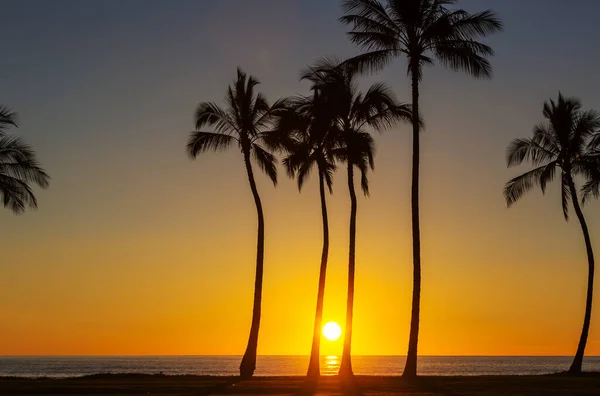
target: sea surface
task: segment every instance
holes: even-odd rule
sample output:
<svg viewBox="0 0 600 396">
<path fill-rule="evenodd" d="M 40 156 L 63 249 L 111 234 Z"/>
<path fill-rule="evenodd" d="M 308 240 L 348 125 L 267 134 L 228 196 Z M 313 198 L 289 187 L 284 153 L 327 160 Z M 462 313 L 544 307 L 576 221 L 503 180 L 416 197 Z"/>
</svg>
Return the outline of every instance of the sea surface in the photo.
<svg viewBox="0 0 600 396">
<path fill-rule="evenodd" d="M 89 357 L 80 356 L 66 357 L 31 357 L 0 357 L 0 376 L 39 377 L 70 377 L 102 373 L 137 373 L 175 375 L 212 375 L 225 376 L 238 374 L 238 368 L 241 358 L 237 356 L 115 356 Z M 523 375 L 553 373 L 568 370 L 572 357 L 478 357 L 426 356 L 419 358 L 419 367 L 418 371 L 420 375 Z M 308 362 L 308 356 L 258 356 L 256 375 L 271 376 L 304 375 Z M 370 375 L 398 375 L 402 373 L 405 358 L 401 356 L 353 356 L 352 361 L 355 374 Z M 336 374 L 340 363 L 339 356 L 322 356 L 321 368 L 322 374 Z M 600 371 L 600 357 L 587 357 L 584 361 L 584 371 Z"/>
</svg>

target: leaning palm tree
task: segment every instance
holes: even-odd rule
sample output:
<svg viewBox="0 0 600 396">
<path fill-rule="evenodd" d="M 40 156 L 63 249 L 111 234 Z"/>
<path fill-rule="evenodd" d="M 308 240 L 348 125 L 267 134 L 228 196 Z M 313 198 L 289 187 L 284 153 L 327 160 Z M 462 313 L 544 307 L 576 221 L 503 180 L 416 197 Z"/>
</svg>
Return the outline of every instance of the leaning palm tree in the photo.
<svg viewBox="0 0 600 396">
<path fill-rule="evenodd" d="M 374 140 L 366 128 L 371 128 L 380 132 L 391 127 L 398 121 L 410 121 L 412 116 L 410 106 L 397 103 L 391 91 L 385 84 L 375 83 L 364 94 L 357 89 L 357 71 L 330 60 L 323 59 L 306 71 L 303 77 L 313 83 L 313 89 L 325 98 L 333 117 L 332 128 L 339 137 L 337 147 L 332 151 L 333 157 L 347 164 L 347 179 L 350 198 L 350 229 L 347 306 L 343 351 L 339 373 L 343 376 L 352 376 L 351 351 L 352 325 L 354 294 L 357 202 L 354 181 L 355 168 L 361 173 L 361 187 L 365 195 L 369 194 L 367 172 L 374 167 Z"/>
<path fill-rule="evenodd" d="M 276 185 L 277 181 L 276 157 L 266 149 L 274 146 L 275 141 L 271 136 L 270 130 L 274 115 L 285 106 L 285 100 L 280 100 L 270 106 L 262 93 L 254 94 L 254 87 L 260 83 L 254 77 L 248 76 L 238 67 L 236 81 L 228 89 L 225 99 L 227 107 L 223 108 L 213 102 L 201 102 L 197 108 L 195 115 L 196 131 L 191 133 L 187 146 L 188 154 L 193 158 L 206 151 L 220 151 L 237 144 L 242 153 L 249 183 L 256 207 L 258 219 L 258 233 L 255 284 L 252 320 L 248 344 L 240 365 L 240 377 L 247 378 L 253 375 L 256 365 L 256 358 L 261 312 L 261 305 L 263 274 L 264 242 L 264 221 L 262 205 L 255 181 L 251 157 Z M 206 126 L 212 127 L 214 132 L 201 131 Z"/>
<path fill-rule="evenodd" d="M 307 376 L 313 378 L 320 376 L 320 344 L 329 244 L 329 229 L 325 185 L 332 194 L 333 174 L 336 168 L 334 160 L 331 154 L 336 145 L 336 133 L 331 127 L 332 118 L 327 104 L 318 92 L 314 91 L 312 96 L 297 98 L 291 106 L 279 116 L 276 132 L 288 138 L 284 146 L 288 154 L 283 161 L 289 176 L 296 179 L 300 191 L 312 169 L 316 167 L 319 180 L 319 188 L 322 220 L 323 242 L 319 275 L 317 299 L 312 344 Z"/>
<path fill-rule="evenodd" d="M 594 257 L 587 225 L 579 203 L 578 193 L 574 181 L 576 175 L 587 177 L 598 174 L 598 160 L 593 147 L 594 137 L 600 130 L 600 113 L 593 111 L 582 111 L 580 100 L 573 98 L 565 98 L 560 93 L 557 102 L 550 100 L 544 103 L 543 114 L 547 121 L 534 127 L 532 138 L 514 140 L 507 148 L 507 163 L 509 167 L 519 165 L 524 161 L 531 162 L 535 168 L 509 181 L 505 186 L 504 195 L 509 207 L 537 184 L 545 192 L 547 184 L 555 178 L 558 168 L 560 173 L 562 209 L 564 217 L 568 221 L 568 208 L 571 201 L 583 233 L 588 260 L 588 280 L 586 306 L 583 326 L 577 350 L 569 372 L 580 373 L 590 325 L 592 304 L 594 272 Z M 594 194 L 593 181 L 586 183 L 583 190 L 585 195 Z"/>
<path fill-rule="evenodd" d="M 383 3 L 377 0 L 345 0 L 342 7 L 346 15 L 340 18 L 341 22 L 352 26 L 352 30 L 348 34 L 351 40 L 368 52 L 347 60 L 348 64 L 362 71 L 376 71 L 388 65 L 394 58 L 406 57 L 408 64 L 407 72 L 411 79 L 412 87 L 413 135 L 412 184 L 411 194 L 413 254 L 413 291 L 411 323 L 407 358 L 403 376 L 417 376 L 417 354 L 420 308 L 421 272 L 419 202 L 419 166 L 420 162 L 419 121 L 419 84 L 423 76 L 423 67 L 433 65 L 434 59 L 456 71 L 462 70 L 476 77 L 491 78 L 491 67 L 486 57 L 493 55 L 493 49 L 475 40 L 480 37 L 486 36 L 502 29 L 502 24 L 492 11 L 487 11 L 471 14 L 463 10 L 451 10 L 446 7 L 455 4 L 457 0 L 385 0 Z"/>
<path fill-rule="evenodd" d="M 16 115 L 5 107 L 0 106 L 0 194 L 4 207 L 9 208 L 14 214 L 20 214 L 28 208 L 37 209 L 37 200 L 31 187 L 32 183 L 44 189 L 49 186 L 50 178 L 38 162 L 34 150 L 19 137 L 13 137 L 5 135 L 5 130 L 10 126 L 17 126 L 15 119 Z"/>
</svg>

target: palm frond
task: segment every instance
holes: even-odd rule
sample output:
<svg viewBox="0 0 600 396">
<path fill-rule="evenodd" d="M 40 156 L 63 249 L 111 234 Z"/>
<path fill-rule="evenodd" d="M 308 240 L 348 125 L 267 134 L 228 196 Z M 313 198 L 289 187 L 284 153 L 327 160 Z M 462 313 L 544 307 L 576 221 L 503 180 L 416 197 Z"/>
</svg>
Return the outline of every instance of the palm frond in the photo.
<svg viewBox="0 0 600 396">
<path fill-rule="evenodd" d="M 196 129 L 200 129 L 206 126 L 212 127 L 219 132 L 227 134 L 231 134 L 239 131 L 239 127 L 236 123 L 235 119 L 232 119 L 228 113 L 213 102 L 203 102 L 198 105 L 195 114 L 195 125 Z"/>
<path fill-rule="evenodd" d="M 342 11 L 346 14 L 339 19 L 343 24 L 352 24 L 355 29 L 360 29 L 364 30 L 368 29 L 372 29 L 372 22 L 377 22 L 379 26 L 386 27 L 384 31 L 390 34 L 400 34 L 401 32 L 398 28 L 396 22 L 392 19 L 384 6 L 378 0 L 344 0 L 342 4 Z M 356 20 L 351 17 L 353 16 L 359 16 L 364 18 L 362 19 Z"/>
<path fill-rule="evenodd" d="M 587 203 L 592 198 L 599 198 L 600 178 L 600 151 L 592 150 L 588 150 L 585 155 L 579 158 L 573 166 L 573 173 L 575 174 L 582 175 L 585 181 L 581 189 L 582 199 L 582 203 Z"/>
<path fill-rule="evenodd" d="M 507 149 L 506 158 L 508 167 L 519 165 L 524 161 L 530 161 L 535 165 L 539 165 L 556 159 L 556 154 L 543 148 L 532 139 L 524 138 L 519 138 L 513 140 L 509 145 Z"/>
<path fill-rule="evenodd" d="M 288 150 L 289 154 L 283 159 L 283 164 L 287 171 L 289 177 L 293 178 L 300 167 L 306 162 L 314 162 L 316 159 L 312 150 L 311 144 L 306 142 L 297 142 L 292 146 L 288 146 Z"/>
<path fill-rule="evenodd" d="M 558 157 L 561 152 L 561 143 L 557 139 L 551 125 L 544 123 L 540 123 L 534 127 L 533 132 L 532 142 L 539 147 L 545 151 L 549 155 Z"/>
<path fill-rule="evenodd" d="M 552 173 L 547 169 L 548 167 L 555 168 L 555 163 L 550 163 L 550 164 L 538 167 L 512 179 L 505 185 L 504 192 L 504 196 L 508 207 L 512 206 L 516 202 L 526 193 L 541 182 L 541 178 L 544 173 Z M 550 176 L 546 176 L 547 179 Z"/>
<path fill-rule="evenodd" d="M 240 141 L 236 137 L 220 133 L 193 131 L 191 134 L 187 144 L 187 151 L 191 158 L 196 158 L 201 153 L 208 151 L 219 151 L 227 149 L 233 144 Z"/>
<path fill-rule="evenodd" d="M 390 50 L 397 52 L 403 50 L 399 46 L 396 38 L 392 36 L 392 37 L 384 33 L 373 31 L 365 32 L 354 31 L 346 33 L 351 41 L 367 51 Z"/>
<path fill-rule="evenodd" d="M 305 182 L 308 178 L 313 167 L 315 163 L 314 161 L 302 161 L 300 165 L 297 170 L 296 175 L 297 183 L 299 191 L 301 190 Z"/>
<path fill-rule="evenodd" d="M 44 189 L 49 187 L 50 177 L 42 168 L 36 157 L 35 151 L 19 137 L 14 137 L 2 136 L 0 139 L 0 174 L 20 180 L 26 183 L 34 183 Z"/>
<path fill-rule="evenodd" d="M 253 130 L 254 139 L 258 139 L 261 140 L 266 138 L 266 135 L 271 133 L 277 124 L 277 118 L 293 109 L 294 103 L 294 98 L 280 98 L 271 105 L 269 106 L 266 102 L 261 106 L 266 106 L 255 115 L 256 118 L 251 127 L 249 128 Z M 275 144 L 274 149 L 280 148 Z M 277 143 L 277 141 L 273 141 L 273 143 Z"/>
<path fill-rule="evenodd" d="M 251 105 L 252 119 L 253 124 L 257 124 L 261 126 L 261 127 L 265 126 L 264 123 L 265 114 L 269 113 L 270 107 L 266 98 L 263 93 L 259 92 L 256 96 L 253 104 Z"/>
<path fill-rule="evenodd" d="M 358 165 L 361 175 L 361 188 L 365 196 L 368 197 L 370 196 L 369 186 L 368 173 L 368 168 L 365 163 L 362 163 Z"/>
<path fill-rule="evenodd" d="M 21 214 L 28 208 L 33 209 L 37 209 L 38 203 L 35 195 L 29 185 L 25 182 L 16 178 L 10 177 L 6 175 L 0 174 L 0 198 L 3 202 L 3 206 L 10 209 L 14 214 Z"/>
<path fill-rule="evenodd" d="M 0 105 L 0 135 L 3 135 L 6 128 L 12 126 L 17 128 L 16 117 L 16 113 L 7 107 Z"/>
<path fill-rule="evenodd" d="M 600 113 L 594 110 L 588 110 L 575 115 L 576 119 L 574 120 L 573 133 L 571 140 L 571 150 L 573 154 L 580 155 L 586 151 L 590 144 L 593 146 L 593 137 L 599 135 L 600 129 Z"/>
<path fill-rule="evenodd" d="M 541 188 L 543 194 L 545 194 L 547 184 L 553 181 L 554 178 L 556 173 L 557 165 L 558 165 L 555 160 L 544 167 L 544 171 L 540 174 L 539 179 L 540 188 Z"/>
<path fill-rule="evenodd" d="M 581 189 L 582 197 L 582 202 L 585 204 L 592 198 L 598 199 L 600 196 L 600 178 L 594 178 L 586 181 Z"/>
<path fill-rule="evenodd" d="M 382 50 L 376 50 L 355 56 L 347 60 L 343 63 L 347 68 L 360 74 L 376 72 L 380 71 L 392 62 L 394 58 L 398 57 L 402 53 L 398 51 L 390 49 L 384 49 Z"/>
<path fill-rule="evenodd" d="M 30 186 L 30 182 L 42 188 L 49 188 L 50 177 L 41 167 L 32 148 L 28 145 L 19 137 L 10 137 L 5 135 L 0 137 L 0 198 L 2 199 L 3 205 L 11 210 L 16 214 L 20 214 L 27 208 L 36 209 L 38 204 L 34 193 Z"/>
<path fill-rule="evenodd" d="M 492 68 L 490 63 L 485 56 L 492 56 L 494 52 L 491 47 L 474 41 L 466 40 L 445 40 L 435 44 L 434 53 L 441 63 L 455 71 L 464 71 L 476 78 L 492 78 Z"/>
<path fill-rule="evenodd" d="M 401 34 L 393 23 L 393 21 L 387 22 L 377 19 L 375 19 L 363 14 L 350 14 L 340 17 L 339 21 L 347 25 L 353 25 L 353 30 L 348 33 L 352 41 L 360 45 L 360 46 L 365 45 L 365 48 L 395 48 L 398 44 L 398 39 Z M 351 38 L 355 35 L 359 35 L 361 34 L 368 35 L 373 34 L 374 43 L 355 41 Z"/>
<path fill-rule="evenodd" d="M 252 147 L 253 156 L 256 162 L 259 166 L 267 175 L 272 181 L 275 186 L 277 183 L 277 160 L 275 156 L 267 151 L 259 145 L 255 143 Z"/>
<path fill-rule="evenodd" d="M 463 10 L 459 10 L 450 14 L 451 23 L 453 31 L 453 35 L 459 37 L 466 39 L 471 39 L 475 37 L 485 37 L 503 30 L 503 23 L 493 11 L 487 10 L 470 14 Z"/>
</svg>

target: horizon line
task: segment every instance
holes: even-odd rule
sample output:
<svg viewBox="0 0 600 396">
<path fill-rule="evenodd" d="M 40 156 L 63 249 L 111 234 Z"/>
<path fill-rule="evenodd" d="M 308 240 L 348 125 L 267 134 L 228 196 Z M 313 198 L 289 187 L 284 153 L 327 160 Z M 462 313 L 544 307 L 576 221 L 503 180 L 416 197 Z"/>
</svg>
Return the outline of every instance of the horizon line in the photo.
<svg viewBox="0 0 600 396">
<path fill-rule="evenodd" d="M 32 358 L 55 357 L 133 357 L 236 357 L 240 358 L 244 355 L 224 354 L 121 354 L 45 354 L 38 355 L 18 354 L 4 355 L 0 354 L 0 358 L 16 358 L 23 357 Z M 572 355 L 443 355 L 425 354 L 418 357 L 422 357 L 485 357 L 557 357 L 572 358 Z M 352 357 L 405 357 L 408 355 L 388 354 L 353 354 Z M 256 357 L 310 357 L 310 354 L 299 355 L 293 354 L 260 354 Z M 339 357 L 342 355 L 330 354 L 324 354 L 319 357 Z M 587 355 L 583 358 L 600 358 L 600 355 Z"/>
</svg>

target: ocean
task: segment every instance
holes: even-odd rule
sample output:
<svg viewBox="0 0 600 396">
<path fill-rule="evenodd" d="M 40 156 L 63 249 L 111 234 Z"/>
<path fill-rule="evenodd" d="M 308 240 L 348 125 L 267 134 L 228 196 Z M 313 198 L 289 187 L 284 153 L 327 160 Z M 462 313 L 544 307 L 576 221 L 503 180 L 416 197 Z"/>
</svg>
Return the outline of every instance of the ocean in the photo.
<svg viewBox="0 0 600 396">
<path fill-rule="evenodd" d="M 0 357 L 0 376 L 39 377 L 71 377 L 102 373 L 137 373 L 175 375 L 213 375 L 218 376 L 237 375 L 240 361 L 240 356 L 106 356 L 90 357 L 80 356 L 60 357 L 56 356 L 32 357 Z M 419 358 L 419 375 L 445 375 L 449 376 L 462 375 L 528 375 L 553 373 L 568 370 L 572 357 L 479 357 L 425 356 Z M 305 375 L 309 356 L 258 356 L 256 375 L 267 376 Z M 370 375 L 401 375 L 405 357 L 401 356 L 353 356 L 353 366 L 355 374 Z M 322 356 L 321 371 L 324 375 L 336 375 L 340 362 L 339 356 Z M 584 371 L 600 371 L 600 357 L 585 357 L 584 364 Z"/>
</svg>

